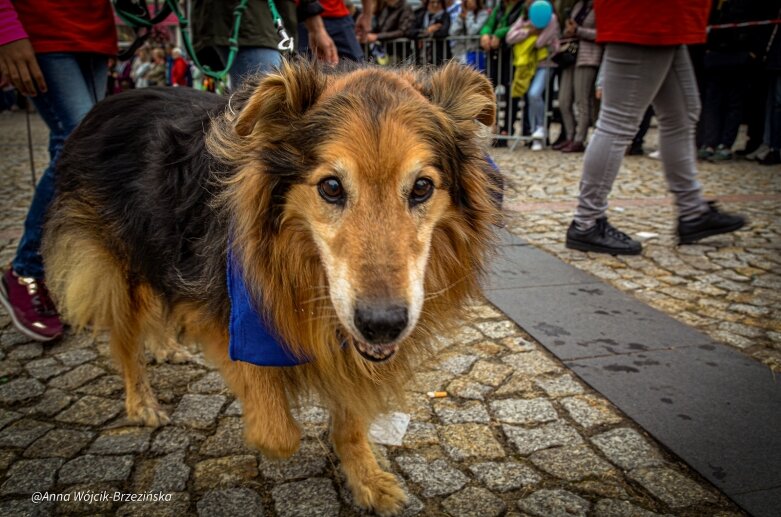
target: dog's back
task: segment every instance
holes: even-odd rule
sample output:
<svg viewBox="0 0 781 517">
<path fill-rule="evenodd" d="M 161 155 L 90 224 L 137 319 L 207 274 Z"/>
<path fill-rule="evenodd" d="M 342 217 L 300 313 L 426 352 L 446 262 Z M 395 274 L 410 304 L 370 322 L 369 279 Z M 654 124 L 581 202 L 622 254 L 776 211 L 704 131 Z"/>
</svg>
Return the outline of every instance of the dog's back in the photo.
<svg viewBox="0 0 781 517">
<path fill-rule="evenodd" d="M 48 214 L 44 242 L 44 255 L 49 282 L 68 320 L 76 325 L 105 326 L 105 318 L 118 315 L 115 311 L 105 312 L 126 298 L 120 275 L 131 286 L 148 285 L 169 304 L 181 301 L 194 289 L 187 288 L 201 281 L 210 267 L 209 275 L 219 274 L 224 262 L 211 265 L 202 252 L 203 246 L 224 246 L 225 233 L 210 204 L 219 186 L 212 178 L 219 167 L 204 149 L 204 136 L 210 124 L 210 117 L 224 108 L 225 98 L 189 89 L 150 88 L 130 92 L 106 99 L 92 110 L 66 143 L 58 165 L 56 198 Z M 224 282 L 215 282 L 215 288 L 224 289 Z M 117 277 L 115 282 L 106 282 L 106 273 L 109 278 Z M 132 291 L 127 303 L 134 301 Z"/>
</svg>

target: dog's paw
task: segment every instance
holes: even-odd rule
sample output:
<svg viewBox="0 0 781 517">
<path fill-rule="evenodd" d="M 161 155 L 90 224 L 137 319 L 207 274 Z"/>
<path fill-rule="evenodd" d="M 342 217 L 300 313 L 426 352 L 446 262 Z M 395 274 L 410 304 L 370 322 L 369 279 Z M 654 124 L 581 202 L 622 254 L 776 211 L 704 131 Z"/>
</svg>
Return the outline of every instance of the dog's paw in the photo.
<svg viewBox="0 0 781 517">
<path fill-rule="evenodd" d="M 132 409 L 128 409 L 128 419 L 133 422 L 142 425 L 150 427 L 159 427 L 164 426 L 170 423 L 170 418 L 167 413 L 156 405 L 149 405 L 145 406 L 138 406 Z"/>
<path fill-rule="evenodd" d="M 357 505 L 364 509 L 372 511 L 383 517 L 398 515 L 404 508 L 408 498 L 393 474 L 379 470 L 363 479 L 355 480 L 351 487 L 353 497 Z"/>
<path fill-rule="evenodd" d="M 152 347 L 152 351 L 155 363 L 160 364 L 164 363 L 181 364 L 195 362 L 195 356 L 188 351 L 185 347 L 173 341 L 169 341 L 166 345 Z"/>
<path fill-rule="evenodd" d="M 247 429 L 246 439 L 248 444 L 257 449 L 265 456 L 270 459 L 286 459 L 293 455 L 299 448 L 301 439 L 301 432 L 297 425 L 290 421 L 291 425 L 287 426 L 283 429 L 264 429 L 260 431 L 257 429 Z"/>
</svg>

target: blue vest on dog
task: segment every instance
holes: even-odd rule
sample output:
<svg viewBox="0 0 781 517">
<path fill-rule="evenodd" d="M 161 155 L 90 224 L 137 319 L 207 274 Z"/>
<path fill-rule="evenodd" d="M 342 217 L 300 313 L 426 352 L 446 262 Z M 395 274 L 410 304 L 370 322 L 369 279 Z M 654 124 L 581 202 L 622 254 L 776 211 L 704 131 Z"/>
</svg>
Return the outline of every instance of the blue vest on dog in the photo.
<svg viewBox="0 0 781 517">
<path fill-rule="evenodd" d="M 242 270 L 240 265 L 233 255 L 230 245 L 227 257 L 227 282 L 230 301 L 229 344 L 229 355 L 231 360 L 246 362 L 261 366 L 295 366 L 309 362 L 306 358 L 299 358 L 287 349 L 285 345 L 273 330 L 269 328 L 267 321 L 258 312 L 251 294 L 246 285 Z"/>
</svg>

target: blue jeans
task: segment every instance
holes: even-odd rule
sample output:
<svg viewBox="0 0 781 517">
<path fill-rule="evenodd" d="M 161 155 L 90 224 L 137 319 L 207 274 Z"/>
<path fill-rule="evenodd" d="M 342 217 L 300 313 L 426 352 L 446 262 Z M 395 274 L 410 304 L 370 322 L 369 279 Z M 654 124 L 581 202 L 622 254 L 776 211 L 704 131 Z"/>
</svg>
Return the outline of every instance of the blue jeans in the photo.
<svg viewBox="0 0 781 517">
<path fill-rule="evenodd" d="M 231 86 L 234 91 L 240 87 L 246 77 L 259 73 L 265 73 L 280 66 L 282 62 L 282 55 L 277 49 L 264 47 L 241 47 L 236 56 L 233 64 L 229 72 L 231 82 Z M 226 65 L 229 53 L 229 48 L 225 46 L 218 46 L 217 50 L 224 65 Z"/>
<path fill-rule="evenodd" d="M 48 88 L 47 93 L 40 93 L 31 99 L 50 131 L 49 142 L 50 163 L 37 185 L 24 225 L 24 231 L 12 264 L 14 271 L 21 276 L 43 278 L 44 272 L 40 249 L 42 227 L 46 212 L 53 198 L 55 186 L 55 165 L 65 140 L 96 102 L 105 96 L 107 77 L 107 57 L 93 54 L 57 53 L 44 53 L 36 56 Z"/>
<path fill-rule="evenodd" d="M 346 59 L 358 62 L 362 61 L 364 58 L 363 50 L 355 34 L 355 24 L 351 15 L 339 18 L 323 18 L 324 25 L 327 33 L 332 39 L 336 47 L 338 55 L 340 60 Z M 304 23 L 299 23 L 298 28 L 298 52 L 302 54 L 307 54 L 308 50 L 308 32 Z"/>
<path fill-rule="evenodd" d="M 546 108 L 545 101 L 545 93 L 546 87 L 550 73 L 550 69 L 546 67 L 539 67 L 533 78 L 526 96 L 530 105 L 528 109 L 530 128 L 532 132 L 539 128 L 544 128 L 544 117 Z"/>
</svg>

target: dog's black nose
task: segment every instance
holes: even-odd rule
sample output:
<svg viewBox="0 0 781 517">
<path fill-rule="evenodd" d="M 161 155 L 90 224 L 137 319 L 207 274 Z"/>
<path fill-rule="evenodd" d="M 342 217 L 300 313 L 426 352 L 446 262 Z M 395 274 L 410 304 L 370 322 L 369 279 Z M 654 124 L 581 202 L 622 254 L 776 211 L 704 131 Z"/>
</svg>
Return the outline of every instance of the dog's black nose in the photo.
<svg viewBox="0 0 781 517">
<path fill-rule="evenodd" d="M 354 324 L 369 344 L 383 344 L 392 342 L 404 331 L 408 323 L 408 312 L 406 306 L 395 304 L 373 304 L 358 302 L 354 317 Z"/>
</svg>

